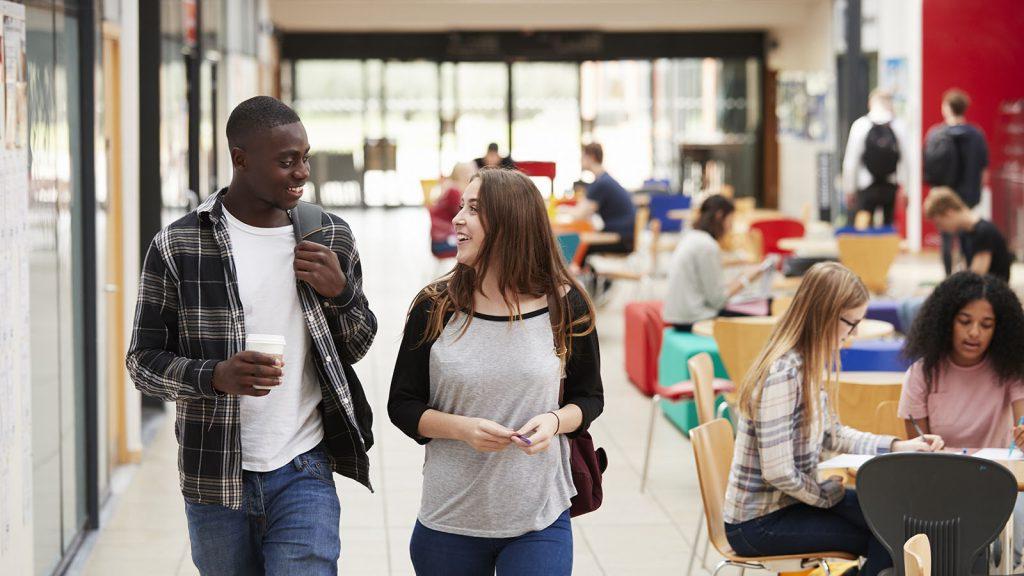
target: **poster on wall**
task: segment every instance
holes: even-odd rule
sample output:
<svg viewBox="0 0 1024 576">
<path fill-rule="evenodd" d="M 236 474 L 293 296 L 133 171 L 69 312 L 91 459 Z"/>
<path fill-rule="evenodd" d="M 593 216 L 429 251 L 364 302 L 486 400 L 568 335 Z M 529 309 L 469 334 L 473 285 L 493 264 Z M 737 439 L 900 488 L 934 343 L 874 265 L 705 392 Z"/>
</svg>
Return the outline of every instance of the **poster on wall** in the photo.
<svg viewBox="0 0 1024 576">
<path fill-rule="evenodd" d="M 893 108 L 895 116 L 903 118 L 907 107 L 907 95 L 909 76 L 907 59 L 903 57 L 885 59 L 883 63 L 880 86 L 887 88 L 892 93 L 893 99 Z"/>
<path fill-rule="evenodd" d="M 7 149 L 23 148 L 27 143 L 27 59 L 24 26 L 24 19 L 6 15 L 3 18 L 2 35 L 4 79 L 3 85 L 5 93 L 4 102 L 4 144 Z"/>
<path fill-rule="evenodd" d="M 29 347 L 30 332 L 29 313 L 29 230 L 27 222 L 29 180 L 27 138 L 27 62 L 25 50 L 25 9 L 23 5 L 0 0 L 0 110 L 0 138 L 5 143 L 0 148 L 0 271 L 0 309 L 5 311 L 0 317 L 0 396 L 0 477 L 0 563 L 5 573 L 24 574 L 32 572 L 32 533 L 31 385 Z"/>
<path fill-rule="evenodd" d="M 829 137 L 829 117 L 828 113 L 830 78 L 827 73 L 781 72 L 778 77 L 776 110 L 778 119 L 778 135 L 801 140 L 817 142 L 825 142 Z"/>
</svg>

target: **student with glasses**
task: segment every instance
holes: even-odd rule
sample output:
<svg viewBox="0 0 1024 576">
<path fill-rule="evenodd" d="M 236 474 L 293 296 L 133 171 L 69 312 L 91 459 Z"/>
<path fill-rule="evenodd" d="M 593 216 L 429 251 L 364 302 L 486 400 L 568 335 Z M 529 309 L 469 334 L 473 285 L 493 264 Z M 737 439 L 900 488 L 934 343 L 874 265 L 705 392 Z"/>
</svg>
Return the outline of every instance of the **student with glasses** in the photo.
<svg viewBox="0 0 1024 576">
<path fill-rule="evenodd" d="M 817 263 L 805 276 L 789 309 L 783 314 L 753 366 L 739 387 L 739 415 L 735 451 L 726 497 L 725 518 L 727 538 L 737 555 L 758 556 L 844 551 L 867 558 L 859 574 L 873 576 L 891 565 L 891 557 L 867 526 L 854 491 L 845 490 L 841 476 L 818 480 L 817 467 L 823 450 L 860 454 L 875 454 L 893 451 L 934 451 L 944 447 L 941 436 L 927 435 L 904 441 L 894 437 L 866 433 L 841 425 L 827 395 L 835 393 L 841 346 L 855 334 L 866 312 L 869 294 L 858 277 L 839 263 Z"/>
</svg>

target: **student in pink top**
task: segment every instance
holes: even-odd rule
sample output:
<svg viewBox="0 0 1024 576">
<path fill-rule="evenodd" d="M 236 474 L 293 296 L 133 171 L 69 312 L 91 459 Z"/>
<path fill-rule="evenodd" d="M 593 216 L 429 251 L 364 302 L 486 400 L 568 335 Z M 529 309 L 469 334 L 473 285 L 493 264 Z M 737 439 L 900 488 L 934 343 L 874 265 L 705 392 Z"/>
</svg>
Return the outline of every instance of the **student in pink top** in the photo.
<svg viewBox="0 0 1024 576">
<path fill-rule="evenodd" d="M 1024 447 L 1024 426 L 1013 426 L 1024 414 L 1024 356 L 1021 352 L 1021 344 L 1024 340 L 1024 312 L 1017 297 L 1004 281 L 991 275 L 982 276 L 972 272 L 960 272 L 951 276 L 936 288 L 915 319 L 904 350 L 907 357 L 918 359 L 906 373 L 897 414 L 904 419 L 909 438 L 918 436 L 912 417 L 924 433 L 939 434 L 950 447 L 976 448 L 1008 446 L 1012 439 L 1018 447 Z M 1019 496 L 1014 511 L 1014 564 L 1019 564 L 1024 543 L 1024 497 Z"/>
<path fill-rule="evenodd" d="M 970 272 L 962 272 L 953 275 L 937 287 L 925 303 L 910 331 L 905 348 L 906 357 L 918 359 L 907 372 L 897 414 L 905 420 L 908 435 L 918 436 L 911 419 L 915 420 L 923 432 L 941 435 L 948 446 L 969 448 L 1004 447 L 1011 441 L 1013 424 L 1024 414 L 1024 357 L 1020 347 L 1024 339 L 1024 313 L 1017 297 L 1003 281 L 991 276 L 983 276 Z"/>
</svg>

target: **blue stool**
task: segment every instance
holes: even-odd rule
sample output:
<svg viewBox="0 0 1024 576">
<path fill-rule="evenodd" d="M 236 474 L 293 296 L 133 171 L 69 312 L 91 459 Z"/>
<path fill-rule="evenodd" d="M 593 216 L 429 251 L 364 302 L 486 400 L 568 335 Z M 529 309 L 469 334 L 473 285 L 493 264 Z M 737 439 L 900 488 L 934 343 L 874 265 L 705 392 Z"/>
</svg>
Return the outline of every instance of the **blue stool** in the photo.
<svg viewBox="0 0 1024 576">
<path fill-rule="evenodd" d="M 884 321 L 893 324 L 894 328 L 897 332 L 905 333 L 901 320 L 900 311 L 901 301 L 893 300 L 879 300 L 870 300 L 865 318 Z"/>
<path fill-rule="evenodd" d="M 870 340 L 856 341 L 839 352 L 843 371 L 906 371 L 912 363 L 904 358 L 902 352 L 904 342 L 902 338 L 894 340 Z"/>
</svg>

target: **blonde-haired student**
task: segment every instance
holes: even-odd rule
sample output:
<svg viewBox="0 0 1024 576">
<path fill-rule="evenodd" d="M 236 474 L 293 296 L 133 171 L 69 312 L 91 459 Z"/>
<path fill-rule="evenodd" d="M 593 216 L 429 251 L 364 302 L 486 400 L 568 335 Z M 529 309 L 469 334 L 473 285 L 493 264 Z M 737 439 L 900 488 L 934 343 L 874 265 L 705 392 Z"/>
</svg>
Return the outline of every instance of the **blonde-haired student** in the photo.
<svg viewBox="0 0 1024 576">
<path fill-rule="evenodd" d="M 892 564 L 890 556 L 866 525 L 855 492 L 845 489 L 841 478 L 834 476 L 819 482 L 816 471 L 823 450 L 872 455 L 891 451 L 931 451 L 943 448 L 940 436 L 928 435 L 903 442 L 894 437 L 866 433 L 841 425 L 829 400 L 829 391 L 836 386 L 840 346 L 854 335 L 866 312 L 869 294 L 857 275 L 837 263 L 820 263 L 809 269 L 790 307 L 780 319 L 765 347 L 739 387 L 739 417 L 734 457 L 726 498 L 725 519 L 728 542 L 739 555 L 756 556 L 833 551 L 846 551 L 866 558 L 859 574 L 873 576 Z"/>
</svg>

